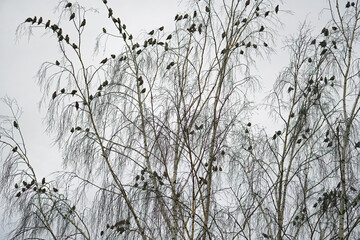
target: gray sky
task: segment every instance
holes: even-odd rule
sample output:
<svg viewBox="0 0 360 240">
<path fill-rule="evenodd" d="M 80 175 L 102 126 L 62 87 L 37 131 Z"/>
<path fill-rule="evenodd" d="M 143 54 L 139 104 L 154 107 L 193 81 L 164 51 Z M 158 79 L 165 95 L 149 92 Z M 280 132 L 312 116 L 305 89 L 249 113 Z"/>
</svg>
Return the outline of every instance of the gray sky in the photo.
<svg viewBox="0 0 360 240">
<path fill-rule="evenodd" d="M 41 93 L 36 83 L 36 74 L 41 64 L 45 61 L 54 61 L 62 57 L 56 46 L 56 39 L 49 34 L 43 35 L 43 29 L 35 31 L 29 41 L 26 35 L 17 40 L 15 33 L 18 26 L 28 17 L 41 16 L 45 19 L 51 19 L 55 21 L 58 13 L 54 11 L 58 1 L 40 0 L 0 0 L 0 73 L 0 98 L 7 96 L 16 99 L 23 112 L 20 124 L 25 137 L 30 158 L 41 177 L 45 176 L 58 168 L 61 156 L 56 146 L 51 145 L 52 137 L 44 134 L 45 127 L 41 124 L 45 109 L 39 113 L 38 106 L 41 97 Z M 317 30 L 321 30 L 322 26 L 319 22 L 319 12 L 326 6 L 327 0 L 286 0 L 284 4 L 279 5 L 281 10 L 290 10 L 295 14 L 280 14 L 280 19 L 285 24 L 283 30 L 279 30 L 281 37 L 277 49 L 277 54 L 271 57 L 271 61 L 266 60 L 260 62 L 261 72 L 255 73 L 261 77 L 261 83 L 266 91 L 274 82 L 278 73 L 286 64 L 288 60 L 287 54 L 281 50 L 283 38 L 290 35 L 296 33 L 300 22 L 307 18 Z M 108 0 L 109 4 L 117 15 L 127 24 L 129 30 L 135 36 L 163 25 L 170 31 L 173 24 L 173 17 L 181 10 L 177 0 Z M 109 21 L 95 14 L 91 17 L 93 22 L 88 22 L 88 32 L 94 36 L 101 32 L 101 27 L 109 25 Z M 79 2 L 89 4 L 100 11 L 105 12 L 100 0 L 84 0 Z M 3 233 L 8 231 L 9 227 L 0 226 L 0 239 L 4 239 Z M 90 41 L 87 46 L 91 57 L 94 49 L 94 42 Z M 94 57 L 94 61 L 103 58 L 103 52 Z M 4 114 L 4 107 L 0 104 L 0 115 Z M 115 50 L 117 46 L 107 46 Z M 0 210 L 0 221 L 2 215 Z"/>
</svg>

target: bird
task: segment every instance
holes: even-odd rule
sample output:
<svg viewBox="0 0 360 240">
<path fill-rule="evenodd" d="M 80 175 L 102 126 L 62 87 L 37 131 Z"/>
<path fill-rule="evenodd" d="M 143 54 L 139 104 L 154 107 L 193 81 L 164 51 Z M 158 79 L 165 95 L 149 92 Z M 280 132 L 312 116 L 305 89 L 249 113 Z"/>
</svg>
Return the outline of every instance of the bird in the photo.
<svg viewBox="0 0 360 240">
<path fill-rule="evenodd" d="M 325 40 L 324 40 L 318 44 L 320 45 L 320 46 L 324 48 L 324 46 L 325 48 L 327 44 Z"/>
<path fill-rule="evenodd" d="M 80 28 L 85 26 L 86 24 L 86 19 L 83 19 L 82 24 L 81 22 Z"/>
<path fill-rule="evenodd" d="M 327 51 L 327 49 L 323 49 L 321 53 L 320 54 L 320 55 L 324 55 Z"/>
<path fill-rule="evenodd" d="M 251 127 L 252 123 L 251 125 L 251 122 L 248 122 L 247 125 L 249 127 Z"/>
<path fill-rule="evenodd" d="M 222 35 L 223 40 L 226 36 L 226 32 L 223 32 Z"/>
<path fill-rule="evenodd" d="M 38 21 L 38 25 L 42 23 L 43 19 L 41 16 Z"/>
<path fill-rule="evenodd" d="M 245 7 L 249 5 L 250 4 L 250 0 L 247 0 L 245 3 Z"/>
<path fill-rule="evenodd" d="M 57 95 L 57 92 L 55 90 L 54 93 L 52 95 L 52 99 L 55 99 Z"/>
<path fill-rule="evenodd" d="M 187 19 L 188 18 L 188 14 L 185 14 L 183 17 L 183 19 Z"/>
<path fill-rule="evenodd" d="M 32 25 L 33 24 L 37 21 L 37 17 L 35 15 L 32 21 Z"/>
<path fill-rule="evenodd" d="M 53 186 L 53 191 L 56 192 L 58 192 L 58 189 L 54 187 Z"/>
<path fill-rule="evenodd" d="M 45 184 L 46 180 L 45 177 L 43 177 L 42 182 L 42 184 Z"/>
<path fill-rule="evenodd" d="M 195 18 L 197 15 L 197 11 L 195 10 L 193 14 L 193 18 Z"/>
<path fill-rule="evenodd" d="M 72 13 L 70 16 L 69 21 L 73 20 L 75 17 L 75 13 Z"/>
<path fill-rule="evenodd" d="M 347 8 L 351 7 L 350 6 L 350 2 L 348 1 L 345 6 Z"/>
<path fill-rule="evenodd" d="M 164 26 L 161 26 L 159 29 L 159 31 L 163 31 L 164 30 Z"/>
<path fill-rule="evenodd" d="M 65 8 L 70 8 L 72 5 L 71 1 L 70 3 L 69 1 L 65 6 Z"/>
<path fill-rule="evenodd" d="M 48 28 L 50 25 L 50 21 L 49 19 L 45 25 L 45 28 Z"/>
<path fill-rule="evenodd" d="M 288 93 L 289 93 L 293 90 L 295 89 L 293 87 L 289 87 L 288 89 Z"/>
<path fill-rule="evenodd" d="M 146 92 L 146 88 L 143 88 L 141 91 L 141 93 L 145 93 Z"/>
<path fill-rule="evenodd" d="M 111 54 L 111 56 L 114 60 L 116 57 L 116 55 L 115 54 Z"/>
<path fill-rule="evenodd" d="M 277 14 L 279 10 L 279 6 L 278 4 L 275 8 L 275 13 Z"/>
<path fill-rule="evenodd" d="M 108 81 L 106 79 L 102 84 L 103 88 L 104 87 L 108 85 Z"/>
<path fill-rule="evenodd" d="M 17 152 L 18 148 L 16 145 L 12 150 L 13 152 Z"/>
<path fill-rule="evenodd" d="M 103 33 L 107 33 L 106 29 L 104 27 L 102 28 L 103 32 Z"/>
<path fill-rule="evenodd" d="M 152 35 L 154 34 L 154 30 L 152 30 L 147 34 Z"/>
<path fill-rule="evenodd" d="M 205 11 L 209 13 L 210 11 L 210 9 L 207 5 L 205 8 Z"/>
<path fill-rule="evenodd" d="M 69 39 L 70 41 L 68 34 L 65 36 L 65 40 L 69 45 Z"/>
<path fill-rule="evenodd" d="M 30 17 L 29 17 L 24 21 L 27 22 L 32 22 L 34 20 Z"/>
<path fill-rule="evenodd" d="M 16 129 L 17 128 L 19 127 L 18 123 L 15 121 L 14 120 L 13 125 Z"/>
<path fill-rule="evenodd" d="M 62 93 L 65 93 L 65 88 L 63 88 L 59 91 Z"/>
<path fill-rule="evenodd" d="M 312 62 L 312 58 L 308 58 L 308 62 L 311 63 Z"/>
<path fill-rule="evenodd" d="M 268 47 L 268 45 L 265 41 L 264 43 L 264 46 L 267 47 Z"/>
<path fill-rule="evenodd" d="M 266 11 L 265 13 L 265 17 L 267 17 L 269 15 L 270 11 Z"/>
<path fill-rule="evenodd" d="M 108 11 L 108 18 L 112 17 L 113 13 L 113 12 L 112 8 L 109 8 Z"/>
<path fill-rule="evenodd" d="M 100 64 L 104 64 L 109 60 L 106 58 L 104 59 L 100 62 Z"/>
<path fill-rule="evenodd" d="M 60 65 L 60 63 L 57 59 L 55 63 L 57 66 Z"/>
<path fill-rule="evenodd" d="M 73 42 L 72 46 L 75 50 L 76 49 L 79 47 L 74 43 Z"/>
<path fill-rule="evenodd" d="M 261 26 L 259 30 L 259 32 L 260 32 L 264 31 L 265 27 L 263 26 Z"/>
<path fill-rule="evenodd" d="M 21 192 L 18 192 L 16 195 L 16 197 L 20 197 L 21 196 Z"/>
<path fill-rule="evenodd" d="M 77 92 L 77 90 L 72 90 L 71 94 L 74 96 Z"/>
<path fill-rule="evenodd" d="M 168 34 L 168 38 L 167 36 L 166 40 L 170 40 L 172 37 L 171 33 L 169 36 Z"/>
</svg>

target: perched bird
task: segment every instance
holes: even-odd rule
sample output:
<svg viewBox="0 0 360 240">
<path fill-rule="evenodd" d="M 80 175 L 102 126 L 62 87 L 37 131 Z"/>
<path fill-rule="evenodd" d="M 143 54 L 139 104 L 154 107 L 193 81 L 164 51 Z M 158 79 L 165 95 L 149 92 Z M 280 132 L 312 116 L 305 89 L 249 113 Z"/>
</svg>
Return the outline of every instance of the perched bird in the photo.
<svg viewBox="0 0 360 240">
<path fill-rule="evenodd" d="M 226 32 L 223 32 L 222 35 L 223 40 L 226 36 Z"/>
<path fill-rule="evenodd" d="M 69 39 L 70 41 L 68 34 L 65 36 L 65 40 L 69 45 Z"/>
<path fill-rule="evenodd" d="M 60 65 L 60 63 L 57 59 L 55 63 L 57 66 Z"/>
<path fill-rule="evenodd" d="M 12 150 L 13 152 L 17 152 L 18 148 L 16 145 Z"/>
<path fill-rule="evenodd" d="M 16 129 L 17 128 L 19 127 L 18 123 L 15 121 L 14 120 L 13 125 Z"/>
<path fill-rule="evenodd" d="M 102 28 L 103 32 L 103 33 L 107 33 L 106 29 L 104 27 Z"/>
<path fill-rule="evenodd" d="M 265 41 L 264 43 L 264 46 L 267 47 L 268 47 L 268 45 Z"/>
<path fill-rule="evenodd" d="M 336 28 L 338 27 L 334 26 L 333 25 L 332 30 L 336 31 L 338 29 Z"/>
<path fill-rule="evenodd" d="M 265 27 L 263 26 L 261 26 L 259 30 L 259 32 L 260 32 L 264 31 Z"/>
<path fill-rule="evenodd" d="M 143 88 L 141 91 L 141 93 L 145 93 L 146 92 L 146 88 Z"/>
<path fill-rule="evenodd" d="M 293 87 L 289 87 L 288 89 L 288 93 L 289 93 L 293 90 L 295 89 Z"/>
<path fill-rule="evenodd" d="M 74 128 L 71 128 L 70 132 L 71 131 L 72 134 L 75 130 Z"/>
<path fill-rule="evenodd" d="M 102 85 L 103 85 L 103 87 L 107 86 L 108 85 L 108 81 L 106 80 L 105 80 Z"/>
<path fill-rule="evenodd" d="M 207 5 L 205 8 L 205 11 L 209 13 L 210 11 L 210 9 Z"/>
<path fill-rule="evenodd" d="M 116 57 L 116 55 L 115 54 L 111 54 L 111 56 L 114 60 Z"/>
<path fill-rule="evenodd" d="M 45 176 L 42 180 L 42 184 L 45 184 L 46 181 Z"/>
<path fill-rule="evenodd" d="M 27 22 L 32 22 L 34 20 L 30 17 L 29 17 L 24 21 Z"/>
<path fill-rule="evenodd" d="M 75 13 L 72 13 L 70 16 L 69 21 L 73 20 L 75 17 Z"/>
<path fill-rule="evenodd" d="M 57 95 L 57 92 L 55 90 L 54 93 L 52 95 L 52 99 L 55 99 Z"/>
<path fill-rule="evenodd" d="M 267 17 L 269 15 L 270 11 L 266 11 L 265 13 L 265 17 Z"/>
<path fill-rule="evenodd" d="M 75 130 L 80 131 L 82 128 L 78 126 L 75 128 Z"/>
<path fill-rule="evenodd" d="M 169 36 L 168 34 L 168 38 L 167 36 L 166 40 L 170 40 L 172 37 L 171 33 Z"/>
<path fill-rule="evenodd" d="M 65 6 L 65 8 L 70 8 L 72 5 L 71 1 L 70 3 L 69 1 Z"/>
<path fill-rule="evenodd" d="M 348 1 L 345 6 L 347 8 L 351 7 L 350 6 L 350 2 Z"/>
<path fill-rule="evenodd" d="M 249 127 L 251 127 L 252 123 L 251 125 L 251 122 L 248 122 L 247 125 Z"/>
<path fill-rule="evenodd" d="M 63 88 L 59 91 L 62 93 L 65 93 L 65 88 Z"/>
<path fill-rule="evenodd" d="M 83 19 L 82 24 L 81 22 L 80 28 L 85 26 L 86 24 L 86 19 Z"/>
<path fill-rule="evenodd" d="M 73 49 L 77 49 L 78 47 L 74 42 L 72 45 Z"/>
<path fill-rule="evenodd" d="M 195 18 L 197 15 L 197 11 L 195 10 L 193 14 L 193 18 Z"/>
<path fill-rule="evenodd" d="M 106 63 L 108 59 L 107 58 L 103 59 L 100 63 L 101 64 L 105 64 Z"/>
<path fill-rule="evenodd" d="M 321 53 L 320 54 L 320 55 L 324 55 L 327 51 L 327 49 L 323 49 Z"/>
<path fill-rule="evenodd" d="M 250 4 L 250 0 L 247 0 L 245 3 L 245 7 L 249 5 Z"/>
<path fill-rule="evenodd" d="M 74 96 L 77 92 L 77 90 L 72 90 L 71 94 Z"/>
<path fill-rule="evenodd" d="M 108 18 L 112 17 L 113 13 L 113 12 L 112 8 L 109 8 L 108 11 Z"/>
<path fill-rule="evenodd" d="M 159 29 L 159 31 L 163 31 L 164 30 L 164 26 L 161 26 Z"/>
<path fill-rule="evenodd" d="M 21 192 L 18 192 L 16 195 L 16 197 L 20 197 L 21 196 Z"/>
<path fill-rule="evenodd" d="M 48 28 L 50 25 L 50 21 L 49 19 L 45 25 L 45 28 Z"/>
<path fill-rule="evenodd" d="M 275 13 L 277 14 L 279 10 L 279 6 L 278 4 L 275 8 Z"/>
<path fill-rule="evenodd" d="M 37 17 L 35 15 L 32 21 L 32 23 L 33 25 L 36 21 L 37 23 Z"/>
<path fill-rule="evenodd" d="M 154 30 L 152 30 L 147 34 L 152 35 L 154 34 Z"/>
<path fill-rule="evenodd" d="M 187 19 L 188 18 L 188 14 L 185 14 L 183 17 L 183 19 Z"/>
<path fill-rule="evenodd" d="M 38 21 L 38 25 L 42 23 L 43 19 L 41 16 Z"/>
<path fill-rule="evenodd" d="M 324 46 L 325 48 L 327 44 L 325 40 L 324 40 L 318 44 L 320 45 L 320 46 L 324 48 Z"/>
<path fill-rule="evenodd" d="M 16 182 L 15 187 L 15 188 L 19 188 L 18 184 Z"/>
<path fill-rule="evenodd" d="M 58 189 L 54 187 L 53 186 L 53 191 L 56 192 L 58 192 Z"/>
</svg>

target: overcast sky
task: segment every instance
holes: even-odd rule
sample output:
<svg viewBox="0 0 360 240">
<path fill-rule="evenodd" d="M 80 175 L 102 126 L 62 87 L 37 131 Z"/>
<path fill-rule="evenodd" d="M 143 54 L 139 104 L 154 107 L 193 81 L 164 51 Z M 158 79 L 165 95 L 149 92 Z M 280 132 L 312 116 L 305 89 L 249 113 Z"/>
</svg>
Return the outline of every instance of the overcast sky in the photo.
<svg viewBox="0 0 360 240">
<path fill-rule="evenodd" d="M 58 0 L 0 0 L 0 74 L 0 98 L 7 96 L 16 99 L 23 112 L 20 124 L 25 137 L 30 158 L 39 174 L 45 176 L 58 168 L 61 156 L 56 146 L 52 146 L 52 137 L 44 134 L 45 127 L 41 124 L 45 109 L 39 113 L 38 104 L 41 98 L 41 93 L 36 81 L 36 74 L 41 64 L 46 61 L 54 61 L 62 57 L 56 46 L 56 39 L 48 34 L 43 36 L 44 30 L 34 31 L 34 35 L 28 40 L 27 36 L 18 39 L 15 34 L 17 27 L 28 17 L 41 16 L 45 19 L 51 19 L 55 21 L 58 13 L 54 11 Z M 280 30 L 281 37 L 277 47 L 277 54 L 271 57 L 271 61 L 260 62 L 261 66 L 261 72 L 254 73 L 262 77 L 261 82 L 266 90 L 273 84 L 279 71 L 287 64 L 288 56 L 280 49 L 283 45 L 282 40 L 287 36 L 296 32 L 301 22 L 308 19 L 317 30 L 322 28 L 323 20 L 319 23 L 321 9 L 327 6 L 327 0 L 287 0 L 280 4 L 280 9 L 293 11 L 293 15 L 287 14 L 280 14 L 280 19 L 285 24 L 283 30 Z M 135 36 L 163 25 L 170 31 L 173 24 L 173 17 L 180 11 L 182 6 L 175 0 L 108 0 L 109 4 L 128 27 L 129 31 Z M 89 30 L 95 35 L 101 32 L 101 26 L 109 25 L 105 17 L 92 16 L 93 22 L 88 22 Z M 89 4 L 100 11 L 105 12 L 100 0 L 85 0 L 79 2 Z M 3 235 L 10 227 L 0 226 L 0 239 L 5 239 Z M 91 57 L 94 48 L 93 41 L 87 47 Z M 0 115 L 5 114 L 5 109 L 0 104 Z M 95 59 L 102 59 L 103 55 L 100 53 Z M 116 50 L 116 46 L 108 46 L 112 48 Z M 94 19 L 99 19 L 95 23 Z M 2 215 L 0 210 L 0 220 Z"/>
</svg>

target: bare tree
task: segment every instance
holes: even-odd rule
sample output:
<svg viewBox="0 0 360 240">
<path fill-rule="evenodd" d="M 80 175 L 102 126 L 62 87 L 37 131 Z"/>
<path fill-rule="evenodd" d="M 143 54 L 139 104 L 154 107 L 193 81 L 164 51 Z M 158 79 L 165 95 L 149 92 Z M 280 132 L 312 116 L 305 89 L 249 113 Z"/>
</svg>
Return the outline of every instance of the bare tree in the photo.
<svg viewBox="0 0 360 240">
<path fill-rule="evenodd" d="M 55 24 L 40 17 L 30 17 L 18 28 L 32 31 L 34 26 L 42 26 L 56 37 L 62 58 L 55 62 L 44 62 L 38 74 L 40 85 L 44 91 L 42 103 L 48 109 L 46 118 L 48 131 L 56 136 L 56 141 L 63 155 L 64 170 L 56 173 L 51 180 L 39 177 L 28 158 L 16 104 L 10 100 L 4 100 L 12 111 L 11 116 L 2 118 L 0 129 L 2 157 L 1 192 L 9 206 L 8 215 L 21 219 L 11 235 L 11 239 L 118 239 L 320 239 L 352 239 L 360 234 L 357 228 L 360 218 L 357 202 L 360 196 L 355 186 L 358 182 L 357 150 L 360 146 L 357 136 L 359 104 L 358 63 L 355 52 L 358 42 L 358 2 L 340 6 L 337 0 L 329 2 L 330 21 L 315 38 L 306 25 L 302 26 L 297 37 L 289 39 L 290 65 L 281 72 L 267 101 L 271 113 L 281 121 L 281 127 L 272 136 L 247 120 L 253 108 L 247 97 L 257 85 L 257 79 L 249 73 L 257 58 L 271 53 L 279 6 L 269 0 L 248 1 L 188 1 L 190 11 L 176 14 L 174 31 L 169 31 L 160 26 L 136 38 L 108 2 L 103 0 L 105 15 L 113 24 L 113 28 L 103 28 L 97 39 L 97 48 L 111 38 L 119 42 L 121 54 L 112 54 L 100 60 L 98 64 L 87 64 L 84 46 L 89 10 L 76 3 L 61 1 L 59 5 L 62 10 L 59 23 Z M 67 30 L 69 19 L 74 32 Z"/>
</svg>

